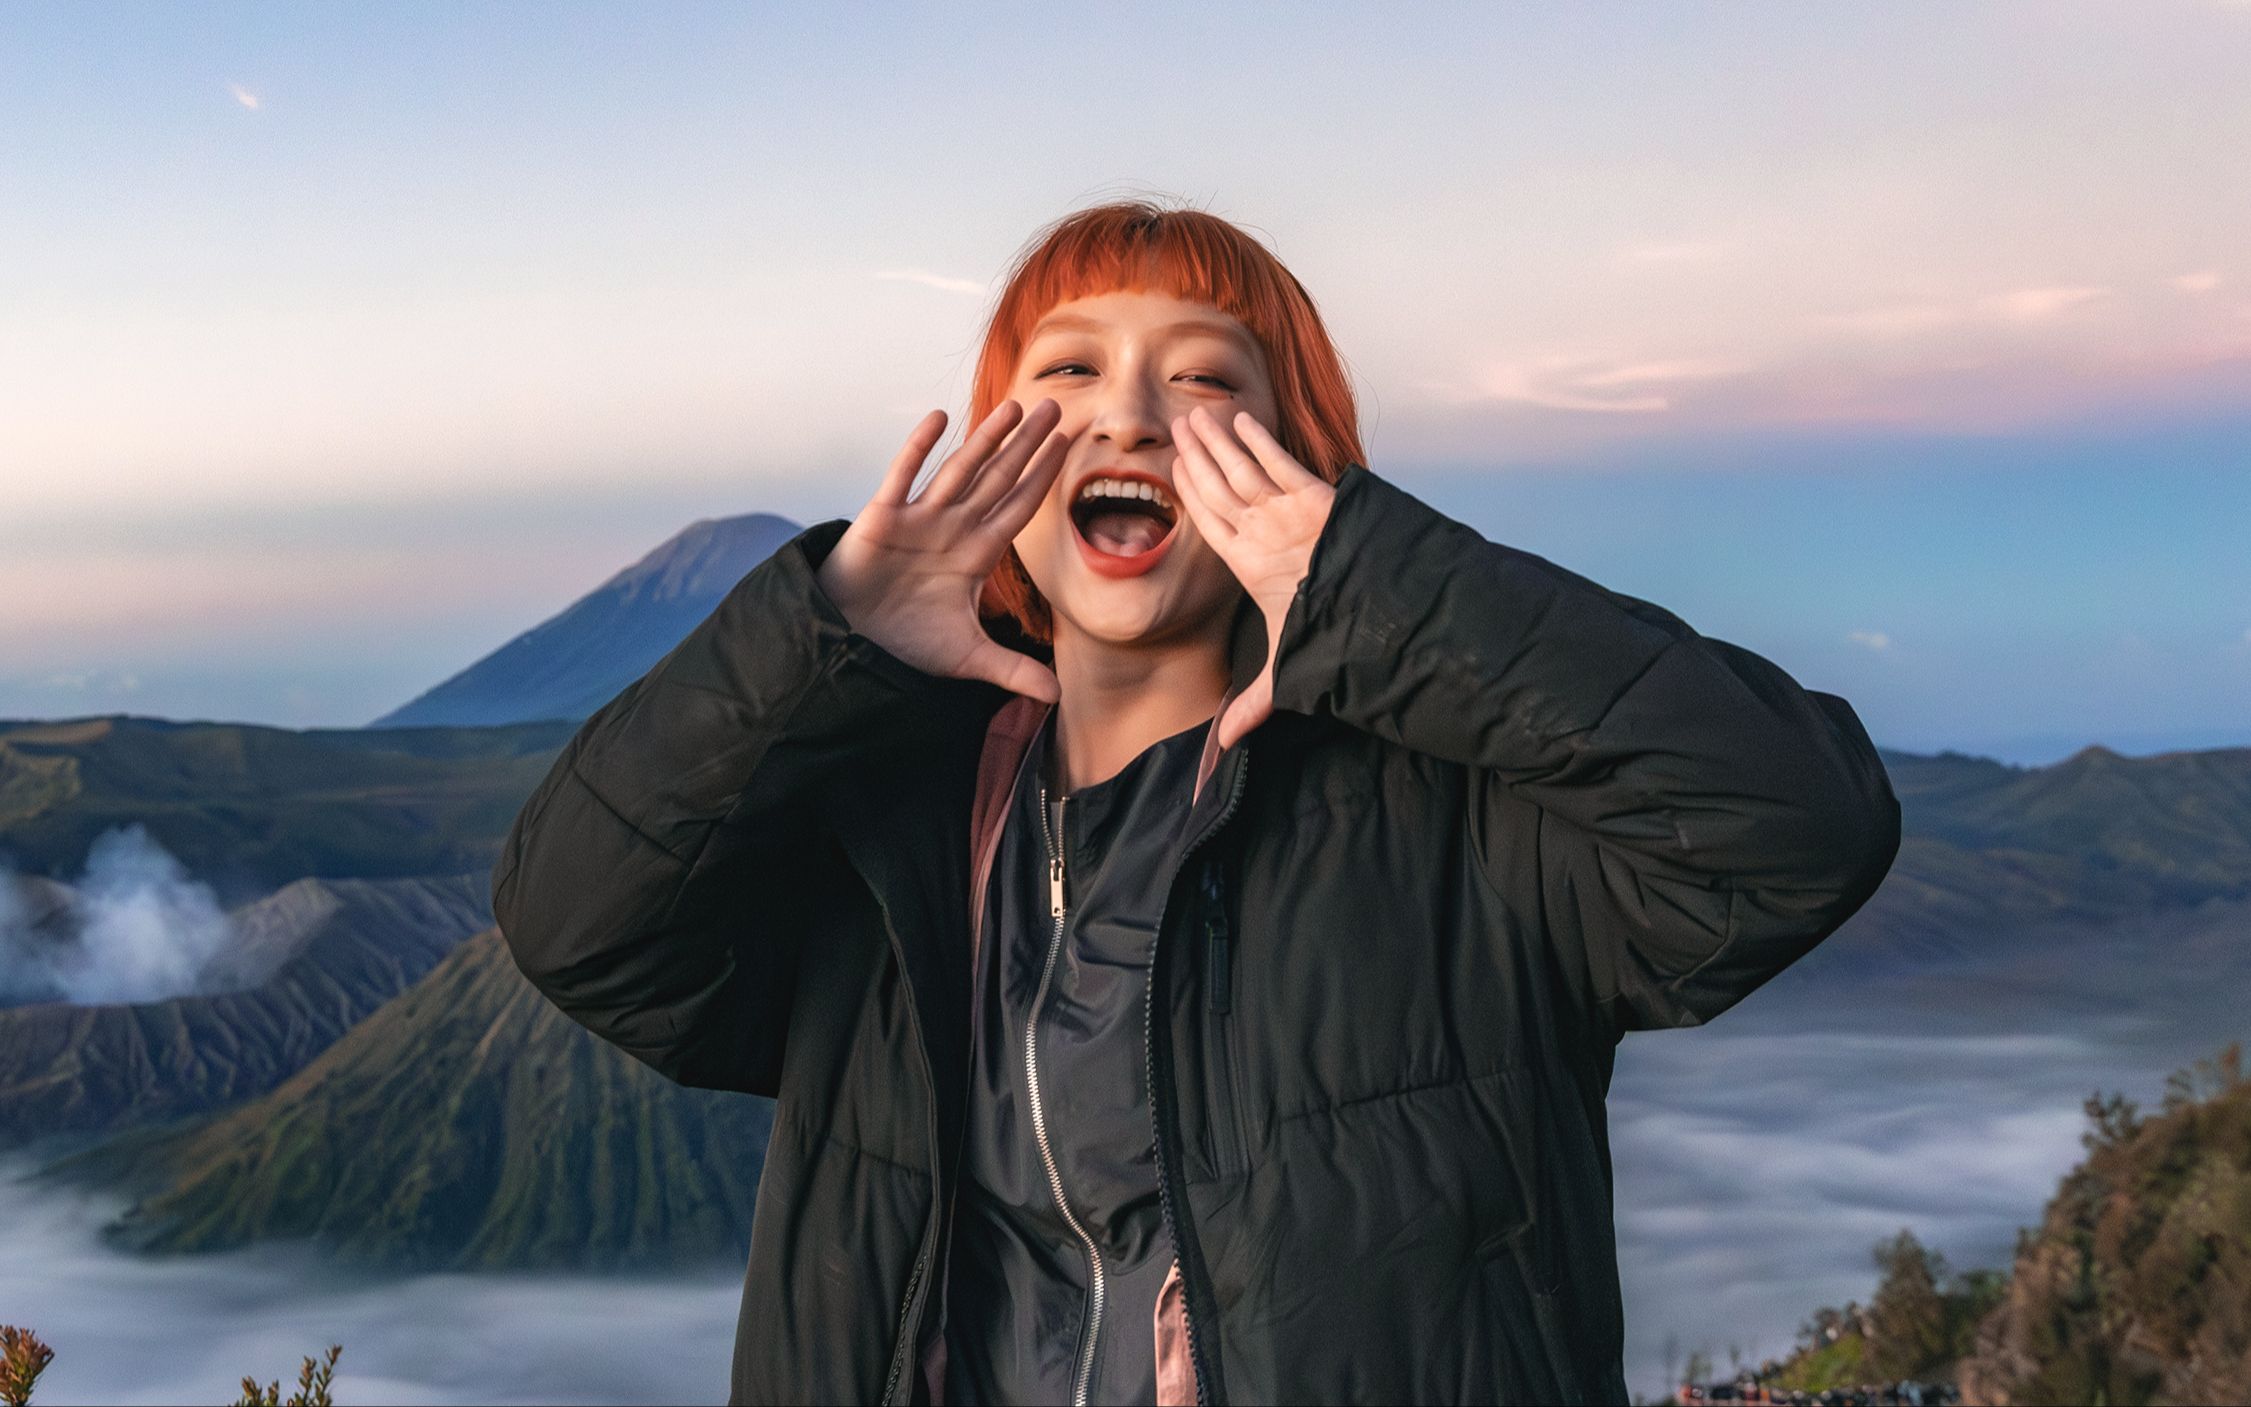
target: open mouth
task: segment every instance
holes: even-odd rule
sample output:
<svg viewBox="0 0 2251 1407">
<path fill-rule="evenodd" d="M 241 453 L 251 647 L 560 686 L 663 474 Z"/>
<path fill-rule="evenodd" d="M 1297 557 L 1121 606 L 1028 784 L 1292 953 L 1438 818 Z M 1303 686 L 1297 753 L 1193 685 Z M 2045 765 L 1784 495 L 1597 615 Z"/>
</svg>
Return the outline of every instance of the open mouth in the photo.
<svg viewBox="0 0 2251 1407">
<path fill-rule="evenodd" d="M 1069 511 L 1081 538 L 1097 551 L 1111 557 L 1132 561 L 1154 551 L 1171 536 L 1180 512 L 1169 492 L 1147 481 L 1097 477 L 1084 484 Z"/>
</svg>

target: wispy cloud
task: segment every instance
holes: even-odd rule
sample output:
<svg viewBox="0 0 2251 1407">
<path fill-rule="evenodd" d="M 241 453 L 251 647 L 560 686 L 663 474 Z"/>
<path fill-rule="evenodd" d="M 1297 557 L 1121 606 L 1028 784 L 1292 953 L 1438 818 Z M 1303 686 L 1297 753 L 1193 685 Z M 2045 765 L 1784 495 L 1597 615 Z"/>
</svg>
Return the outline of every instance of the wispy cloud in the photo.
<svg viewBox="0 0 2251 1407">
<path fill-rule="evenodd" d="M 1679 385 L 1733 376 L 1741 370 L 1737 364 L 1710 359 L 1677 359 L 1621 363 L 1613 359 L 1580 356 L 1550 355 L 1499 363 L 1488 367 L 1469 394 L 1456 398 L 1501 400 L 1558 410 L 1612 414 L 1648 414 L 1672 409 Z"/>
<path fill-rule="evenodd" d="M 38 680 L 39 685 L 46 688 L 79 691 L 87 691 L 100 684 L 108 694 L 119 695 L 137 692 L 143 686 L 140 678 L 132 672 L 118 672 L 85 671 L 52 673 Z"/>
<path fill-rule="evenodd" d="M 1888 633 L 1880 631 L 1854 630 L 1848 633 L 1848 640 L 1874 651 L 1886 651 L 1892 646 L 1892 640 Z"/>
<path fill-rule="evenodd" d="M 1590 389 L 1713 379 L 1732 375 L 1741 369 L 1737 365 L 1712 359 L 1675 359 L 1631 364 L 1585 375 L 1579 378 L 1579 384 Z"/>
<path fill-rule="evenodd" d="M 1852 312 L 1824 316 L 1818 320 L 1827 327 L 1876 335 L 1899 335 L 1935 331 L 1977 322 L 2023 323 L 2044 321 L 2111 296 L 2112 288 L 2076 285 L 2024 287 L 1984 296 L 1967 303 L 1921 302 L 1881 305 Z"/>
<path fill-rule="evenodd" d="M 2051 286 L 2018 289 L 1979 300 L 1978 309 L 1989 314 L 2017 321 L 2035 321 L 2044 320 L 2109 296 L 2110 288 L 2090 286 Z"/>
<path fill-rule="evenodd" d="M 944 275 L 917 268 L 877 270 L 873 276 L 878 279 L 913 283 L 951 293 L 975 296 L 981 295 L 987 291 L 987 284 L 971 279 Z"/>
<path fill-rule="evenodd" d="M 2213 291 L 2222 283 L 2221 275 L 2216 270 L 2202 270 L 2176 276 L 2168 281 L 2173 288 L 2185 294 L 2201 294 Z"/>
<path fill-rule="evenodd" d="M 261 106 L 259 97 L 239 84 L 229 84 L 228 89 L 235 100 L 246 109 L 257 110 Z"/>
</svg>

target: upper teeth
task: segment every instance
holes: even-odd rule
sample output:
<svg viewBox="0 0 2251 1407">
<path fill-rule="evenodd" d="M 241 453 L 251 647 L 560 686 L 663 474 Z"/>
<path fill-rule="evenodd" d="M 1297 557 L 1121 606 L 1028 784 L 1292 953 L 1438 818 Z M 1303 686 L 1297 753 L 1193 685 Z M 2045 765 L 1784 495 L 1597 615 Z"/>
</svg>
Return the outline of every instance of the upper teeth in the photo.
<svg viewBox="0 0 2251 1407">
<path fill-rule="evenodd" d="M 1122 480 L 1114 478 L 1095 478 L 1083 485 L 1077 497 L 1081 501 L 1095 497 L 1104 496 L 1150 500 L 1169 511 L 1175 508 L 1171 498 L 1161 489 L 1147 482 Z"/>
</svg>

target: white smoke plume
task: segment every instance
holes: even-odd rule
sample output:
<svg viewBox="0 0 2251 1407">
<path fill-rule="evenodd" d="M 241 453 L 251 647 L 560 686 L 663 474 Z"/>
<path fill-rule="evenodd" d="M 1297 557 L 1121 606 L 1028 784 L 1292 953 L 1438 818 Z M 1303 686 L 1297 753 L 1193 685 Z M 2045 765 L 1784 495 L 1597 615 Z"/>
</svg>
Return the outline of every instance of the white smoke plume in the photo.
<svg viewBox="0 0 2251 1407">
<path fill-rule="evenodd" d="M 182 865 L 137 823 L 103 832 L 90 845 L 82 874 L 60 909 L 36 900 L 27 881 L 0 867 L 0 1002 L 63 1001 L 81 1004 L 150 1002 L 194 993 L 208 962 L 235 940 L 232 926 L 209 885 L 190 879 Z"/>
</svg>

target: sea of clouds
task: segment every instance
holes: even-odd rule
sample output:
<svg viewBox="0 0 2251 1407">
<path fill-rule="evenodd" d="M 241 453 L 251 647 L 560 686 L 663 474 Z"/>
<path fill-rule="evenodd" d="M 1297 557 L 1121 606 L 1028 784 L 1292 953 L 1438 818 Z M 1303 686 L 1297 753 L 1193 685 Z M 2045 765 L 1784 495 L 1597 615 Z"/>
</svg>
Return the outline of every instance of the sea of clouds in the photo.
<svg viewBox="0 0 2251 1407">
<path fill-rule="evenodd" d="M 2251 905 L 2213 904 L 2193 913 L 2012 941 L 1994 934 L 1947 964 L 1911 963 L 1874 977 L 1802 963 L 1703 1029 L 1630 1034 L 1619 1051 L 1609 1106 L 1628 1381 L 1636 1398 L 1661 1392 L 1667 1369 L 1699 1349 L 1720 1367 L 1787 1354 L 1798 1326 L 1816 1307 L 1870 1297 L 1873 1244 L 1907 1228 L 1959 1269 L 2008 1266 L 2019 1227 L 2038 1223 L 2060 1177 L 2080 1158 L 2086 1096 L 2110 1089 L 2154 1105 L 2167 1075 L 2244 1033 L 2235 998 L 2251 975 Z M 152 1262 L 109 1251 L 96 1234 L 124 1205 L 114 1197 L 20 1180 L 33 1161 L 19 1153 L 0 1163 L 0 1321 L 35 1328 L 58 1354 L 39 1386 L 40 1403 L 231 1401 L 245 1372 L 290 1385 L 303 1358 L 342 1343 L 334 1397 L 348 1403 L 724 1402 L 741 1286 L 740 1273 L 660 1278 L 530 1274 L 363 1275 L 327 1267 L 296 1245 Z M 77 956 L 52 961 L 55 934 L 24 929 L 22 896 L 0 915 L 0 942 L 48 945 L 39 973 L 78 1000 L 151 1000 L 193 989 L 193 973 L 230 939 L 209 893 L 134 827 L 104 836 L 89 854 L 66 944 Z"/>
<path fill-rule="evenodd" d="M 1873 1243 L 1907 1226 L 1959 1268 L 2007 1265 L 2017 1227 L 2036 1221 L 2059 1176 L 2080 1156 L 2081 1100 L 2094 1087 L 2118 1087 L 2153 1102 L 2164 1062 L 2122 1074 L 2120 1049 L 2098 1038 L 2053 1033 L 1982 1036 L 1772 1031 L 1751 1023 L 1629 1038 L 1622 1052 L 1611 1112 L 1629 1380 L 1636 1397 L 1657 1392 L 1669 1356 L 1700 1348 L 1723 1367 L 1736 1346 L 1748 1362 L 1787 1351 L 1796 1327 L 1815 1307 L 1870 1295 Z M 335 1399 L 349 1403 L 724 1403 L 741 1281 L 733 1272 L 691 1279 L 471 1274 L 382 1277 L 339 1273 L 292 1246 L 145 1263 L 102 1248 L 95 1233 L 123 1205 L 114 1199 L 8 1179 L 0 1182 L 0 1321 L 35 1326 L 59 1354 L 39 1389 L 41 1403 L 229 1401 L 246 1371 L 289 1384 L 302 1357 L 341 1342 Z"/>
</svg>

